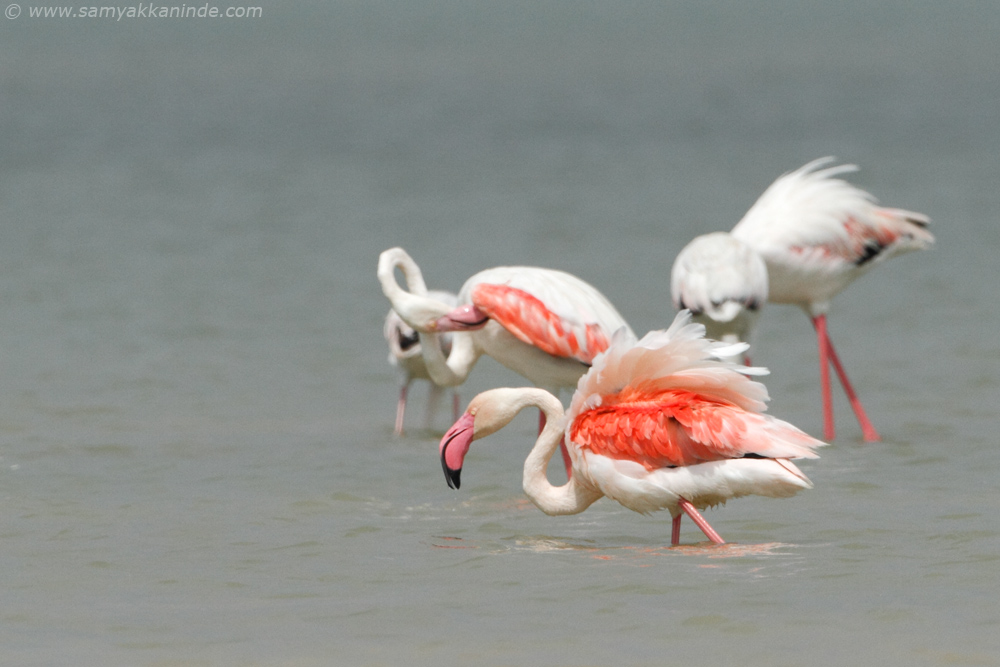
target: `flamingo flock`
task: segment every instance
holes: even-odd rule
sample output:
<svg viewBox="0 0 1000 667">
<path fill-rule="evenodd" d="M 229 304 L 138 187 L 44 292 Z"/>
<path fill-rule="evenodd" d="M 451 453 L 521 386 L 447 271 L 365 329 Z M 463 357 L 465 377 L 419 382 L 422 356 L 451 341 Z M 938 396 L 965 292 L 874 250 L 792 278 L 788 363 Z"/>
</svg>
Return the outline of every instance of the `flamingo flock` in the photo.
<svg viewBox="0 0 1000 667">
<path fill-rule="evenodd" d="M 551 393 L 558 394 L 561 389 L 572 389 L 597 355 L 606 349 L 613 334 L 621 328 L 631 333 L 629 326 L 609 301 L 591 285 L 565 272 L 535 267 L 497 267 L 479 272 L 466 281 L 459 293 L 457 306 L 432 298 L 426 291 L 419 265 L 401 248 L 392 248 L 381 253 L 377 273 L 383 292 L 400 318 L 419 335 L 426 370 L 432 382 L 440 386 L 456 386 L 464 382 L 479 358 L 485 354 Z M 451 334 L 451 350 L 446 359 L 439 337 Z M 563 458 L 567 475 L 573 474 L 568 452 L 563 445 Z M 403 289 L 396 281 L 395 269 L 402 271 L 408 289 Z M 548 415 L 541 411 L 539 429 L 543 429 Z"/>
<path fill-rule="evenodd" d="M 377 276 L 392 309 L 386 323 L 386 337 L 405 376 L 397 407 L 396 434 L 401 433 L 407 386 L 413 378 L 428 378 L 436 388 L 462 385 L 480 357 L 487 354 L 536 386 L 492 389 L 476 396 L 440 441 L 439 455 L 448 486 L 458 490 L 470 444 L 501 429 L 526 407 L 540 410 L 538 437 L 524 464 L 523 487 L 529 499 L 546 515 L 578 514 L 604 495 L 639 513 L 668 510 L 672 517 L 671 545 L 679 544 L 681 519 L 686 513 L 713 544 L 725 542 L 698 511 L 743 496 L 789 497 L 813 485 L 792 460 L 817 458 L 816 449 L 826 444 L 789 423 L 764 413 L 767 389 L 753 378 L 768 371 L 751 365 L 748 348 L 765 302 L 798 305 L 806 311 L 816 329 L 825 442 L 835 438 L 829 368 L 834 367 L 867 442 L 880 439 L 848 378 L 826 328 L 831 298 L 874 266 L 898 254 L 929 248 L 934 242 L 927 215 L 879 205 L 870 194 L 837 177 L 857 169 L 825 157 L 778 177 L 730 232 L 713 232 L 697 237 L 677 255 L 671 274 L 671 299 L 679 313 L 670 327 L 638 338 L 612 304 L 595 288 L 569 273 L 536 267 L 515 266 L 486 269 L 469 278 L 455 297 L 427 291 L 419 266 L 401 247 L 380 254 Z M 560 448 L 568 479 L 556 487 L 546 477 L 547 466 Z M 559 401 L 560 390 L 573 390 L 568 409 Z M 409 361 L 395 353 L 405 339 Z M 398 270 L 406 282 L 405 290 L 397 281 Z"/>
</svg>

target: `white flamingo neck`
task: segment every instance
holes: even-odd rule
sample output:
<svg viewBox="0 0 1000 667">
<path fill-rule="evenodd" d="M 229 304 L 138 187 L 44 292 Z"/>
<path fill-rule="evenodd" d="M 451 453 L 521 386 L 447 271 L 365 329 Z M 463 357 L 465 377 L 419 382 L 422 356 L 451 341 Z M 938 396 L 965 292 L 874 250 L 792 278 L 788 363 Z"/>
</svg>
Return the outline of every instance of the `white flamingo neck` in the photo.
<svg viewBox="0 0 1000 667">
<path fill-rule="evenodd" d="M 398 293 L 403 291 L 396 281 L 395 272 L 396 267 L 400 269 L 407 284 L 407 289 L 410 294 L 419 295 L 426 295 L 428 291 L 420 269 L 414 260 L 402 248 L 394 247 L 382 252 L 379 259 L 377 274 L 384 291 L 388 297 L 388 292 Z"/>
<path fill-rule="evenodd" d="M 554 486 L 547 479 L 546 470 L 564 435 L 564 410 L 558 399 L 547 391 L 537 388 L 491 390 L 490 395 L 491 421 L 481 427 L 477 424 L 477 438 L 487 435 L 509 423 L 517 413 L 528 407 L 537 407 L 545 414 L 546 422 L 524 464 L 523 489 L 535 505 L 546 514 L 555 515 L 575 514 L 581 512 L 603 495 L 600 492 L 582 480 L 580 472 L 575 469 L 570 480 L 562 486 Z"/>
<path fill-rule="evenodd" d="M 380 254 L 377 275 L 384 294 L 389 300 L 393 308 L 403 321 L 418 332 L 431 333 L 434 322 L 440 317 L 450 311 L 452 307 L 427 295 L 427 289 L 420 268 L 410 256 L 400 247 L 385 250 Z M 395 268 L 401 269 L 409 291 L 405 290 L 396 282 Z"/>
<path fill-rule="evenodd" d="M 468 411 L 475 416 L 475 432 L 474 439 L 479 440 L 506 427 L 524 408 L 537 407 L 544 413 L 546 420 L 545 428 L 540 435 L 540 439 L 554 435 L 557 439 L 562 436 L 564 411 L 562 405 L 551 392 L 536 387 L 524 387 L 520 388 L 496 388 L 482 393 L 469 404 Z"/>
<path fill-rule="evenodd" d="M 467 379 L 468 375 L 481 353 L 475 343 L 472 333 L 468 332 L 455 332 L 451 334 L 451 351 L 446 357 L 439 340 L 442 334 L 419 333 L 423 354 L 423 360 L 428 374 L 433 382 L 439 386 L 459 386 Z"/>
</svg>

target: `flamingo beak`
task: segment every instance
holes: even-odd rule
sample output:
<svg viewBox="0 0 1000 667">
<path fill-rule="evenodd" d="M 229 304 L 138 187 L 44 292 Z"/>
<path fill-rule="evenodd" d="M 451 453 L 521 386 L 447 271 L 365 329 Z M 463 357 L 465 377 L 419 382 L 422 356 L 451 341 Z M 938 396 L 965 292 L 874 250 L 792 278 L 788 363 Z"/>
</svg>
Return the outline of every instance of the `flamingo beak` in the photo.
<svg viewBox="0 0 1000 667">
<path fill-rule="evenodd" d="M 446 433 L 443 437 L 440 444 L 440 453 L 442 468 L 450 488 L 456 489 L 460 488 L 460 477 L 464 458 L 470 447 L 474 433 L 474 415 L 465 412 Z"/>
<path fill-rule="evenodd" d="M 433 326 L 434 332 L 469 331 L 479 329 L 485 326 L 489 320 L 488 316 L 474 305 L 466 305 L 454 309 L 436 320 Z"/>
</svg>

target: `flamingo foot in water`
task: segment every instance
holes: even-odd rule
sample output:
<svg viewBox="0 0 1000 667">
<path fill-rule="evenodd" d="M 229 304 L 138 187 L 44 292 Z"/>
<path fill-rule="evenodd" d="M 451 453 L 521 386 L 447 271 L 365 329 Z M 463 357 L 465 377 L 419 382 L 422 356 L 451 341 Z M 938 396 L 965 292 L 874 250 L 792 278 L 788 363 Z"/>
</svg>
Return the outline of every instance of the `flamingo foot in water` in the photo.
<svg viewBox="0 0 1000 667">
<path fill-rule="evenodd" d="M 394 434 L 398 436 L 402 435 L 406 403 L 407 397 L 408 385 L 404 384 L 401 388 L 399 398 L 397 404 L 397 410 L 394 430 Z"/>
<path fill-rule="evenodd" d="M 868 418 L 863 407 L 850 382 L 835 350 L 832 343 L 828 337 L 829 356 L 831 361 L 848 398 L 862 431 L 863 437 L 866 442 L 876 442 L 881 440 L 880 436 Z"/>
<path fill-rule="evenodd" d="M 682 497 L 679 501 L 679 506 L 695 523 L 699 527 L 709 540 L 717 544 L 725 544 L 725 542 L 713 528 L 708 523 L 691 503 Z M 679 544 L 681 515 L 677 515 L 673 520 L 671 545 L 675 545 Z"/>
<path fill-rule="evenodd" d="M 820 358 L 820 368 L 823 397 L 824 421 L 824 438 L 828 441 L 832 441 L 835 437 L 835 432 L 832 399 L 832 393 L 829 376 L 829 365 L 833 366 L 862 430 L 863 437 L 866 442 L 876 442 L 881 440 L 877 431 L 871 423 L 841 363 L 830 338 L 828 334 L 825 315 L 820 315 L 813 318 L 813 323 L 816 329 Z"/>
</svg>

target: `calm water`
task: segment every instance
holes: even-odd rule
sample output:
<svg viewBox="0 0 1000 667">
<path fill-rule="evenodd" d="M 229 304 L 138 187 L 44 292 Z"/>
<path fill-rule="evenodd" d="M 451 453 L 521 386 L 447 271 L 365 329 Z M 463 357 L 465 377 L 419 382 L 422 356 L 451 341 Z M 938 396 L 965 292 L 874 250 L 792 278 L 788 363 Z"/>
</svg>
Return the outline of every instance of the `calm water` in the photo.
<svg viewBox="0 0 1000 667">
<path fill-rule="evenodd" d="M 41 20 L 23 15 L 0 24 L 0 491 L 1 663 L 14 665 L 1000 665 L 1000 518 L 998 233 L 1000 129 L 1000 9 L 990 3 L 725 3 L 394 2 L 265 6 L 260 20 Z M 447 488 L 435 453 L 447 414 L 422 429 L 424 387 L 416 388 L 405 438 L 391 436 L 397 381 L 379 332 L 387 306 L 373 274 L 380 250 L 402 244 L 421 264 L 432 287 L 454 289 L 481 267 L 531 263 L 572 271 L 601 288 L 640 333 L 670 323 L 669 268 L 678 250 L 697 233 L 730 228 L 775 176 L 827 153 L 863 167 L 853 180 L 887 203 L 929 213 L 940 243 L 932 251 L 895 260 L 852 286 L 835 303 L 830 330 L 885 443 L 865 446 L 843 399 L 838 404 L 838 440 L 804 468 L 817 487 L 791 500 L 742 499 L 707 514 L 730 545 L 711 549 L 688 522 L 679 549 L 669 549 L 669 516 L 640 516 L 605 500 L 578 517 L 548 518 L 528 503 L 520 489 L 521 465 L 533 439 L 531 414 L 473 450 L 458 493 Z M 765 309 L 754 360 L 770 367 L 771 412 L 816 434 L 822 430 L 814 343 L 807 319 L 791 307 Z M 462 395 L 521 379 L 484 360 Z"/>
</svg>

